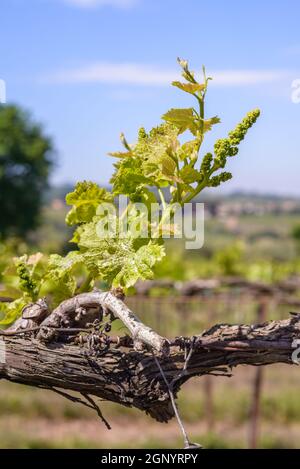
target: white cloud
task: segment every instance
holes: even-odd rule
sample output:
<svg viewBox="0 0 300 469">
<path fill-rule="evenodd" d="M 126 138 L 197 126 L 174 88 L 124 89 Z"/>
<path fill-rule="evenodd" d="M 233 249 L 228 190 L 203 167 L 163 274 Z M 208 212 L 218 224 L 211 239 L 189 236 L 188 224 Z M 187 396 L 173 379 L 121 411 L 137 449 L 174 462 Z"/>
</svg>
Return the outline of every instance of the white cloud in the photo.
<svg viewBox="0 0 300 469">
<path fill-rule="evenodd" d="M 69 84 L 78 83 L 107 83 L 120 84 L 143 85 L 156 85 L 161 86 L 166 84 L 173 80 L 178 75 L 172 71 L 165 70 L 161 70 L 157 68 L 145 65 L 141 65 L 129 63 L 116 64 L 108 63 L 95 63 L 79 68 L 59 71 L 47 77 L 46 80 L 53 83 Z"/>
<path fill-rule="evenodd" d="M 225 70 L 221 71 L 217 71 L 210 74 L 213 76 L 215 84 L 221 86 L 238 86 L 255 85 L 265 83 L 269 83 L 286 79 L 292 74 L 288 71 L 282 70 Z"/>
<path fill-rule="evenodd" d="M 135 6 L 138 2 L 138 0 L 62 0 L 65 2 L 64 3 L 75 6 L 83 8 L 92 8 L 104 6 L 108 6 L 120 8 L 129 8 Z"/>
<path fill-rule="evenodd" d="M 43 81 L 48 83 L 67 84 L 101 83 L 112 84 L 144 85 L 145 86 L 161 86 L 168 85 L 171 81 L 179 78 L 179 72 L 171 69 L 163 69 L 153 66 L 130 63 L 112 63 L 98 62 L 77 68 L 61 70 L 45 77 Z M 293 76 L 293 72 L 286 70 L 217 70 L 208 72 L 213 78 L 213 84 L 216 86 L 243 86 L 256 85 L 266 83 L 270 83 L 283 80 Z"/>
</svg>

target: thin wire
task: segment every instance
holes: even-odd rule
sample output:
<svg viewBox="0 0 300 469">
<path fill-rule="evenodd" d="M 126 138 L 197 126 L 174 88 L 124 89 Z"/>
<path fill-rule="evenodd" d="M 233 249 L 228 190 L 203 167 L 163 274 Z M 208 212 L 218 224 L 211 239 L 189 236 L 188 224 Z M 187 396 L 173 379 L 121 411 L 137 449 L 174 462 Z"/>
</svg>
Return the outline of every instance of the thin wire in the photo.
<svg viewBox="0 0 300 469">
<path fill-rule="evenodd" d="M 157 358 L 154 354 L 152 351 L 152 353 L 155 361 L 167 387 L 171 402 L 178 424 L 183 435 L 184 443 L 184 448 L 187 449 L 195 447 L 201 447 L 201 445 L 193 443 L 191 443 L 189 439 L 186 431 L 182 421 L 179 414 L 177 406 L 175 400 L 173 392 L 170 385 L 160 364 Z"/>
</svg>

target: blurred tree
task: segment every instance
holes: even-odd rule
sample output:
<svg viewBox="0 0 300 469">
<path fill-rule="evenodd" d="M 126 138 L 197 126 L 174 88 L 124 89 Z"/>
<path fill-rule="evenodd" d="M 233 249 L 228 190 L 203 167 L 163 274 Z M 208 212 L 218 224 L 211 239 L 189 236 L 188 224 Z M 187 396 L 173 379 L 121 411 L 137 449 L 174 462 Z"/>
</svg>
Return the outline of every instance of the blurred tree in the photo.
<svg viewBox="0 0 300 469">
<path fill-rule="evenodd" d="M 50 138 L 44 135 L 41 126 L 32 121 L 29 115 L 17 106 L 8 105 L 4 106 L 0 105 L 0 231 L 0 237 L 5 238 L 11 235 L 25 236 L 27 232 L 37 226 L 42 202 L 43 192 L 47 186 L 49 174 L 53 164 L 53 147 Z"/>
</svg>

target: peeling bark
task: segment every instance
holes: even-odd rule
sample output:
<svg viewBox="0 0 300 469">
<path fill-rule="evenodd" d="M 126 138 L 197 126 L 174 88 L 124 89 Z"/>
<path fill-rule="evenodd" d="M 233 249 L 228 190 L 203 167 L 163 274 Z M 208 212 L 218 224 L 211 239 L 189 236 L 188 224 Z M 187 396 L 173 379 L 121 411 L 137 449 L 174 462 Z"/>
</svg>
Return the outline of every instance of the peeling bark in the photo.
<svg viewBox="0 0 300 469">
<path fill-rule="evenodd" d="M 51 341 L 55 335 L 55 328 L 66 326 L 76 323 L 78 316 L 78 311 L 80 308 L 87 311 L 91 309 L 100 308 L 101 315 L 110 313 L 116 318 L 120 319 L 130 332 L 133 338 L 135 349 L 142 349 L 143 344 L 158 352 L 163 352 L 168 350 L 168 343 L 167 339 L 162 337 L 149 327 L 143 324 L 137 316 L 127 307 L 125 303 L 115 296 L 110 292 L 106 292 L 94 291 L 96 292 L 85 293 L 78 295 L 63 302 L 55 309 L 41 325 L 41 329 L 38 335 L 39 340 Z"/>
</svg>

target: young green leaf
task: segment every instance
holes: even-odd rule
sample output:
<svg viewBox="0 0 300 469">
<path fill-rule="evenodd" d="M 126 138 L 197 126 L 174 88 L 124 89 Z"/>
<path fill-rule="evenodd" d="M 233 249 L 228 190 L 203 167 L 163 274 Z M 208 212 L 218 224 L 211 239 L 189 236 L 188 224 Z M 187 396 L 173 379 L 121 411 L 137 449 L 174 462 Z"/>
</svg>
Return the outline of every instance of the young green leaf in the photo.
<svg viewBox="0 0 300 469">
<path fill-rule="evenodd" d="M 10 303 L 0 303 L 0 326 L 7 326 L 11 324 L 19 317 L 20 317 L 25 306 L 31 301 L 30 297 L 24 294 L 23 296 Z"/>
<path fill-rule="evenodd" d="M 199 130 L 199 124 L 197 127 L 197 117 L 194 112 L 193 108 L 178 109 L 172 108 L 166 113 L 162 116 L 162 119 L 168 122 L 174 124 L 178 129 L 180 135 L 182 133 L 189 129 L 193 135 L 197 135 L 197 131 Z"/>
<path fill-rule="evenodd" d="M 186 92 L 191 94 L 195 94 L 197 92 L 202 91 L 204 90 L 206 86 L 204 84 L 196 83 L 183 83 L 178 81 L 174 81 L 173 80 L 172 85 Z"/>
<path fill-rule="evenodd" d="M 201 172 L 197 170 L 191 165 L 185 165 L 181 170 L 179 174 L 180 174 L 180 178 L 182 179 L 184 183 L 189 184 L 199 181 L 203 179 L 203 176 Z"/>
<path fill-rule="evenodd" d="M 132 286 L 139 280 L 144 280 L 153 278 L 153 266 L 164 257 L 165 253 L 163 246 L 150 241 L 150 243 L 139 248 L 136 252 L 132 252 L 128 257 L 127 262 L 122 267 L 120 271 L 113 280 L 113 285 L 116 286 L 120 285 L 126 288 Z"/>
<path fill-rule="evenodd" d="M 96 213 L 97 207 L 103 202 L 112 202 L 112 195 L 104 189 L 99 187 L 96 183 L 85 181 L 77 184 L 74 191 L 70 193 L 66 196 L 66 203 L 73 206 L 67 215 L 66 220 L 67 224 L 72 225 L 89 222 Z"/>
<path fill-rule="evenodd" d="M 204 133 L 211 130 L 213 126 L 213 125 L 217 124 L 221 122 L 220 118 L 217 116 L 216 116 L 209 119 L 203 121 L 203 131 Z"/>
</svg>

